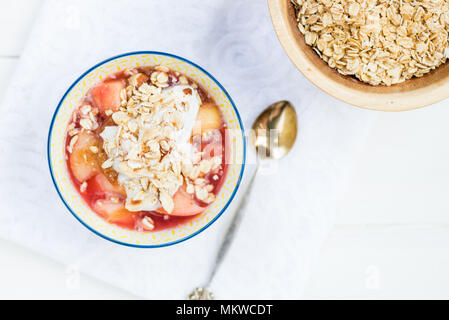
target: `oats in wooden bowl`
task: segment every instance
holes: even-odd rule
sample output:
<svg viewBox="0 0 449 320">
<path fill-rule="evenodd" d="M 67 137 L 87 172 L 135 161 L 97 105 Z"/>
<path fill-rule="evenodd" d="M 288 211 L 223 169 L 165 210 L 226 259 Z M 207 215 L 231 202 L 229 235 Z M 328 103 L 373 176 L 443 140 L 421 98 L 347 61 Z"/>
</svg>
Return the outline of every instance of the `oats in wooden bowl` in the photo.
<svg viewBox="0 0 449 320">
<path fill-rule="evenodd" d="M 448 54 L 449 0 L 424 0 L 420 1 L 402 0 L 268 0 L 271 17 L 277 35 L 288 56 L 305 77 L 325 92 L 347 103 L 364 108 L 386 111 L 403 111 L 430 105 L 449 97 L 449 64 L 446 60 Z"/>
<path fill-rule="evenodd" d="M 414 1 L 408 0 L 396 1 L 384 0 L 293 0 L 297 15 L 299 29 L 304 36 L 306 43 L 314 48 L 318 55 L 341 74 L 354 76 L 358 79 L 372 85 L 390 85 L 400 83 L 413 77 L 420 77 L 446 62 L 449 44 L 449 1 L 445 0 Z"/>
</svg>

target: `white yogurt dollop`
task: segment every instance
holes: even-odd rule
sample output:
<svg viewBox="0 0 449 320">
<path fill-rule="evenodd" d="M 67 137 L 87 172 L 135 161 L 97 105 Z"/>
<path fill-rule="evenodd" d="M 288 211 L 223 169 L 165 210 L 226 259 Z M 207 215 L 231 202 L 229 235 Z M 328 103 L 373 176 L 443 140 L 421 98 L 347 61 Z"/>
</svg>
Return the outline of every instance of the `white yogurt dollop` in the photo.
<svg viewBox="0 0 449 320">
<path fill-rule="evenodd" d="M 198 94 L 197 90 L 189 86 L 180 85 L 178 86 L 174 86 L 163 90 L 163 94 L 169 95 L 175 99 L 176 103 L 184 103 L 188 106 L 188 110 L 182 113 L 183 124 L 184 124 L 182 129 L 176 132 L 176 137 L 177 145 L 186 144 L 184 143 L 190 144 L 190 140 L 197 116 L 201 102 L 201 100 Z M 187 92 L 191 92 L 191 94 L 185 93 Z"/>
</svg>

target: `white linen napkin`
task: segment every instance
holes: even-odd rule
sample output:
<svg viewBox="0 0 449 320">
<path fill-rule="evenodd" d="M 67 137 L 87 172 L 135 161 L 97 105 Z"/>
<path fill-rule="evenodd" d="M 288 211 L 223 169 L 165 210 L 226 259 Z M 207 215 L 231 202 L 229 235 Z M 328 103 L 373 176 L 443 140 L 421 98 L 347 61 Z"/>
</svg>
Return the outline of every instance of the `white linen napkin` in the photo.
<svg viewBox="0 0 449 320">
<path fill-rule="evenodd" d="M 201 285 L 206 278 L 225 228 L 232 214 L 233 206 L 211 227 L 196 237 L 175 246 L 158 249 L 134 249 L 114 244 L 94 235 L 73 218 L 59 199 L 51 181 L 46 156 L 46 143 L 51 117 L 61 97 L 74 80 L 86 70 L 106 58 L 129 51 L 148 50 L 163 51 L 179 55 L 198 63 L 216 77 L 232 96 L 248 129 L 259 112 L 272 102 L 284 99 L 290 100 L 298 110 L 300 130 L 296 148 L 282 161 L 274 163 L 259 176 L 242 224 L 234 243 L 212 286 L 217 298 L 279 298 L 300 298 L 315 255 L 331 226 L 339 193 L 343 188 L 351 162 L 375 114 L 349 106 L 330 97 L 308 82 L 293 66 L 279 44 L 272 27 L 266 1 L 228 0 L 167 0 L 163 1 L 125 0 L 47 0 L 44 4 L 1 107 L 0 130 L 0 195 L 0 237 L 19 243 L 65 264 L 75 266 L 86 273 L 145 298 L 182 299 L 196 286 Z M 245 178 L 254 170 L 254 165 L 248 165 Z"/>
</svg>

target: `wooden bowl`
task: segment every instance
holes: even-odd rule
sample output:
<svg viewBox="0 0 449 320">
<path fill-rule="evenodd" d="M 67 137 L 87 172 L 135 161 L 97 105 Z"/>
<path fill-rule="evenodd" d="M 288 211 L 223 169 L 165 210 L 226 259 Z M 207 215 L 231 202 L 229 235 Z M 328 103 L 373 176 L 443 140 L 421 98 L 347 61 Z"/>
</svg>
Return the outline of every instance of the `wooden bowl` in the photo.
<svg viewBox="0 0 449 320">
<path fill-rule="evenodd" d="M 342 75 L 327 65 L 305 41 L 297 26 L 297 22 L 294 7 L 289 0 L 267 0 L 274 28 L 281 43 L 290 59 L 303 74 L 307 78 L 318 87 L 330 95 L 351 105 L 369 109 L 385 111 L 405 111 L 433 104 L 449 97 L 449 62 L 420 78 L 413 78 L 402 83 L 391 86 L 373 86 L 362 82 L 352 77 Z"/>
</svg>

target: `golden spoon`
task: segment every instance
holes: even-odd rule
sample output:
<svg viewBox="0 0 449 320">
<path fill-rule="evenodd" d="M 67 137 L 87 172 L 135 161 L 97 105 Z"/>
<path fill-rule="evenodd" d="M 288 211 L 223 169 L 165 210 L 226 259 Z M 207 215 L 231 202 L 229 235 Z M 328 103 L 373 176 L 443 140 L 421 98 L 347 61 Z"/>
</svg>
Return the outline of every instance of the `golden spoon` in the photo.
<svg viewBox="0 0 449 320">
<path fill-rule="evenodd" d="M 291 103 L 287 101 L 280 101 L 271 105 L 262 112 L 254 122 L 250 136 L 251 143 L 257 151 L 258 159 L 279 159 L 285 156 L 292 148 L 296 140 L 298 127 L 297 122 L 297 114 Z M 257 167 L 237 208 L 218 251 L 212 270 L 204 287 L 197 287 L 188 297 L 189 300 L 212 300 L 214 297 L 212 293 L 207 290 L 227 252 L 234 237 L 238 225 L 240 224 L 242 213 L 247 205 L 254 181 L 259 169 L 259 162 L 258 160 Z"/>
</svg>

